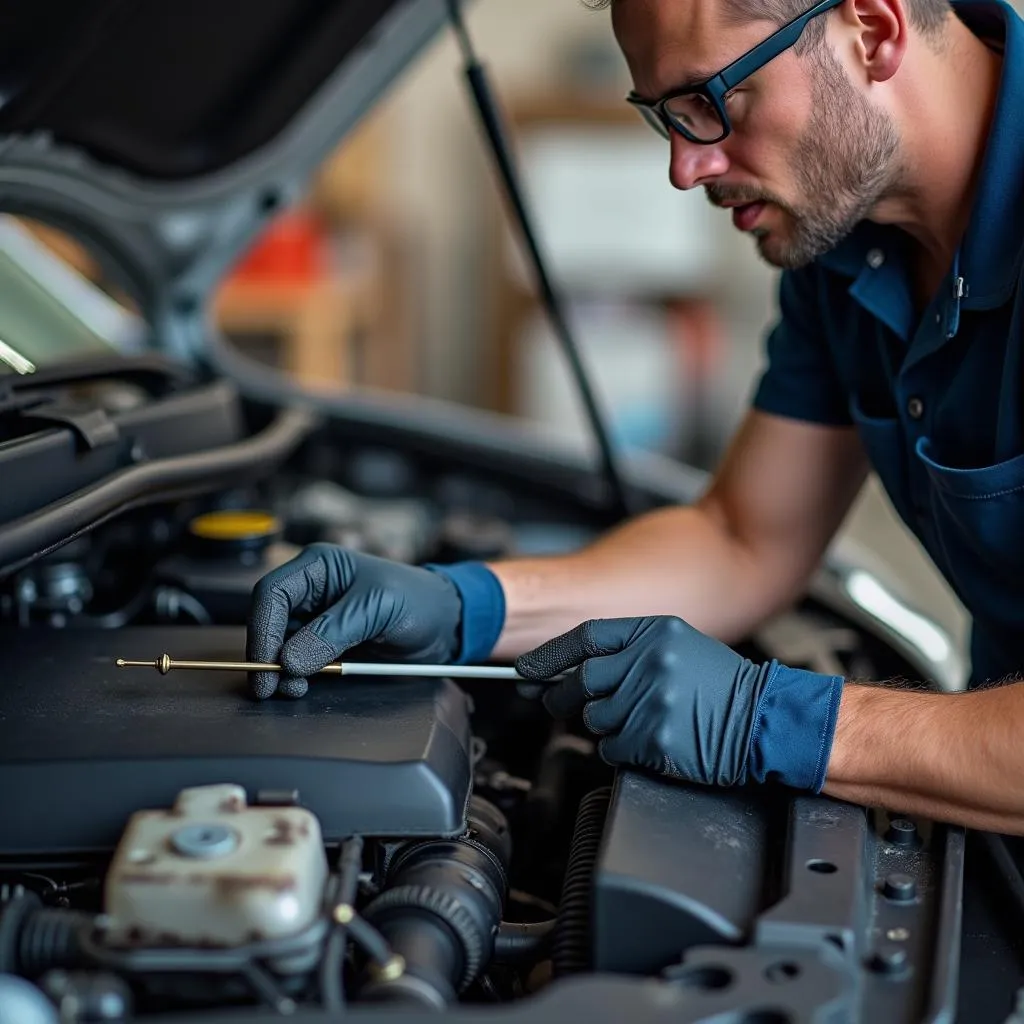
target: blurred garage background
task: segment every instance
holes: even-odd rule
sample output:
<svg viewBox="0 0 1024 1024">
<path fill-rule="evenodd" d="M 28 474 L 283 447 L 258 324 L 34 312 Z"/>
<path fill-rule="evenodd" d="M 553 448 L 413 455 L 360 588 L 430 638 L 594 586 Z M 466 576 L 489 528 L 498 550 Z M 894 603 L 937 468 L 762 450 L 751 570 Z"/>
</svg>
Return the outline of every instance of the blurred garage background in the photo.
<svg viewBox="0 0 1024 1024">
<path fill-rule="evenodd" d="M 214 317 L 234 345 L 319 389 L 342 390 L 359 387 L 419 393 L 526 418 L 586 446 L 589 437 L 575 393 L 534 297 L 531 276 L 521 260 L 462 79 L 460 54 L 451 35 L 440 38 L 325 164 L 302 205 L 284 212 L 223 285 Z M 744 408 L 761 367 L 764 337 L 775 310 L 775 272 L 758 261 L 752 244 L 698 193 L 680 194 L 668 183 L 666 147 L 621 100 L 630 86 L 605 13 L 588 11 L 576 0 L 480 0 L 467 11 L 468 26 L 498 88 L 543 244 L 568 303 L 581 348 L 619 442 L 712 468 Z M 862 494 L 845 531 L 899 571 L 906 584 L 905 597 L 962 637 L 966 623 L 960 607 L 873 483 Z M 60 236 L 37 225 L 22 224 L 82 271 L 91 274 L 88 259 Z"/>
</svg>

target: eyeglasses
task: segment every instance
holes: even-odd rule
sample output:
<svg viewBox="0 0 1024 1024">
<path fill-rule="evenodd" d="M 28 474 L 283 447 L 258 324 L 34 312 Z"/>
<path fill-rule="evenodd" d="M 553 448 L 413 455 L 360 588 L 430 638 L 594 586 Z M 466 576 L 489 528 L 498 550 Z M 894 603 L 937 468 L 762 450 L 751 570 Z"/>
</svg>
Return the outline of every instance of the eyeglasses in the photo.
<svg viewBox="0 0 1024 1024">
<path fill-rule="evenodd" d="M 675 130 L 692 142 L 700 144 L 714 144 L 726 138 L 733 131 L 725 106 L 725 97 L 727 93 L 798 41 L 808 23 L 814 18 L 840 5 L 844 0 L 820 0 L 814 6 L 785 25 L 719 72 L 701 83 L 676 91 L 654 102 L 645 101 L 632 92 L 626 101 L 637 108 L 644 120 L 666 139 L 670 138 L 671 130 Z"/>
</svg>

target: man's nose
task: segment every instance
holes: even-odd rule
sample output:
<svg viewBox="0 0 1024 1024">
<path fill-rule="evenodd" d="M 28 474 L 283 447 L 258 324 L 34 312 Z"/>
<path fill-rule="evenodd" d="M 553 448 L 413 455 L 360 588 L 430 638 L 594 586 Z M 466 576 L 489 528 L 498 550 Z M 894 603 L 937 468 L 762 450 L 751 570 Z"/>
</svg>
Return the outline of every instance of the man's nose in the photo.
<svg viewBox="0 0 1024 1024">
<path fill-rule="evenodd" d="M 693 143 L 674 130 L 670 139 L 670 180 L 673 186 L 681 190 L 688 190 L 710 182 L 726 173 L 729 167 L 729 162 L 721 142 L 709 145 Z"/>
</svg>

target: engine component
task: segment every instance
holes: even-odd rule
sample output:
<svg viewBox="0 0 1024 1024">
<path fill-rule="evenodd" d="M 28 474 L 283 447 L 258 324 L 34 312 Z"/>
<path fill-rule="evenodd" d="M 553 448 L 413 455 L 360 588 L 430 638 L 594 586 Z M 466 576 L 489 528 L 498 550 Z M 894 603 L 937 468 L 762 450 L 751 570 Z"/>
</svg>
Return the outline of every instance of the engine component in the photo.
<svg viewBox="0 0 1024 1024">
<path fill-rule="evenodd" d="M 187 621 L 214 622 L 223 625 L 240 625 L 245 623 L 253 587 L 263 575 L 297 555 L 301 549 L 280 540 L 281 524 L 273 514 L 260 510 L 218 510 L 200 515 L 189 521 L 184 549 L 163 560 L 155 569 L 157 612 L 168 621 L 177 621 L 183 612 Z M 182 596 L 198 604 L 203 619 L 182 600 Z"/>
<path fill-rule="evenodd" d="M 309 927 L 320 911 L 327 871 L 320 826 L 314 815 L 298 807 L 247 807 L 245 790 L 236 785 L 214 785 L 183 790 L 171 810 L 147 810 L 133 814 L 107 875 L 105 891 L 106 941 L 109 946 L 176 946 L 231 947 L 287 937 Z"/>
<path fill-rule="evenodd" d="M 440 549 L 436 557 L 438 561 L 454 561 L 459 559 L 488 560 L 508 555 L 514 548 L 514 536 L 511 524 L 502 518 L 466 511 L 459 511 L 448 514 L 441 524 Z"/>
<path fill-rule="evenodd" d="M 441 1009 L 474 981 L 491 956 L 507 893 L 507 871 L 511 856 L 511 841 L 507 822 L 499 810 L 485 800 L 472 798 L 466 833 L 456 839 L 411 843 L 399 849 L 391 858 L 387 874 L 387 888 L 365 909 L 364 916 L 379 929 L 405 965 L 401 973 L 377 973 L 361 991 L 361 997 L 368 1000 L 410 1002 Z"/>
<path fill-rule="evenodd" d="M 281 532 L 281 523 L 272 513 L 257 509 L 221 509 L 196 516 L 188 523 L 188 532 L 196 552 L 205 551 L 214 557 L 222 557 L 231 554 L 252 556 L 247 561 L 254 561 Z"/>
<path fill-rule="evenodd" d="M 756 798 L 745 792 L 720 791 L 680 785 L 660 786 L 640 774 L 624 773 L 617 780 L 594 882 L 594 968 L 641 974 L 662 969 L 677 959 L 681 950 L 703 943 L 736 943 L 748 932 L 759 907 L 767 857 L 768 816 Z"/>
<path fill-rule="evenodd" d="M 777 803 L 764 791 L 721 792 L 623 771 L 615 783 L 594 877 L 594 970 L 649 975 L 659 971 L 694 990 L 730 993 L 730 1009 L 752 1013 L 767 1004 L 748 982 L 760 976 L 795 999 L 815 989 L 815 1005 L 824 1006 L 826 988 L 834 988 L 835 1011 L 822 1012 L 822 1019 L 921 1021 L 922 1006 L 931 1006 L 930 1021 L 945 1015 L 958 956 L 964 837 L 962 830 L 932 824 L 921 832 L 916 846 L 900 845 L 901 834 L 911 830 L 906 819 L 893 831 L 890 815 L 819 797 L 778 795 Z M 771 1005 L 796 1020 L 800 1015 L 777 996 Z"/>
<path fill-rule="evenodd" d="M 471 779 L 469 701 L 450 679 L 323 680 L 300 702 L 269 701 L 257 706 L 247 697 L 244 676 L 228 672 L 189 672 L 171 676 L 121 671 L 113 664 L 118 656 L 140 660 L 169 647 L 200 660 L 227 660 L 244 647 L 244 631 L 236 627 L 133 627 L 116 630 L 0 630 L 4 683 L 0 690 L 0 759 L 5 781 L 0 793 L 0 854 L 22 856 L 114 850 L 131 815 L 140 808 L 169 807 L 182 789 L 231 781 L 244 788 L 253 804 L 261 790 L 298 791 L 306 808 L 318 818 L 326 841 L 336 842 L 356 834 L 402 838 L 457 835 L 463 832 Z"/>
<path fill-rule="evenodd" d="M 88 916 L 66 910 L 46 907 L 35 893 L 19 890 L 0 907 L 0 974 L 10 972 L 33 978 L 52 968 L 69 968 L 79 965 L 82 956 L 78 940 L 79 929 L 89 920 Z"/>
<path fill-rule="evenodd" d="M 611 788 L 603 787 L 590 793 L 580 802 L 565 877 L 560 907 L 553 938 L 552 960 L 555 974 L 560 975 L 588 970 L 591 959 L 591 913 L 594 870 L 601 842 L 611 795 Z"/>
<path fill-rule="evenodd" d="M 59 1018 L 55 1008 L 38 988 L 21 978 L 8 974 L 0 974 L 0 1024 L 58 1024 Z"/>
<path fill-rule="evenodd" d="M 494 955 L 496 961 L 503 963 L 516 963 L 536 960 L 546 952 L 550 945 L 557 922 L 553 919 L 544 921 L 520 923 L 503 922 L 495 938 Z"/>
<path fill-rule="evenodd" d="M 83 566 L 68 559 L 67 552 L 63 552 L 64 557 L 59 561 L 44 561 L 25 570 L 15 579 L 14 596 L 19 624 L 24 626 L 35 620 L 45 622 L 55 628 L 60 628 L 82 612 L 92 598 L 93 588 Z"/>
<path fill-rule="evenodd" d="M 417 564 L 436 554 L 436 527 L 432 510 L 425 501 L 399 497 L 413 486 L 409 481 L 399 482 L 395 492 L 379 499 L 362 497 L 332 482 L 322 479 L 299 487 L 288 502 L 287 513 L 289 536 L 301 543 L 327 541 L 400 562 Z M 359 465 L 370 465 L 364 459 Z"/>
<path fill-rule="evenodd" d="M 131 989 L 123 980 L 110 973 L 68 972 L 55 969 L 41 979 L 40 987 L 59 1009 L 61 1024 L 112 1024 L 132 1017 L 133 999 Z"/>
</svg>

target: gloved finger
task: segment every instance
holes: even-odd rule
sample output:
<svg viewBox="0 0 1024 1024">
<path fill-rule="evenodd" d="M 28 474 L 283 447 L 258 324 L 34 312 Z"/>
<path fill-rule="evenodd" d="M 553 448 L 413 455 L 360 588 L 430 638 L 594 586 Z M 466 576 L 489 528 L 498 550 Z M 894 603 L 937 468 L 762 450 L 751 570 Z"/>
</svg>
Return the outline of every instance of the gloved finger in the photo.
<svg viewBox="0 0 1024 1024">
<path fill-rule="evenodd" d="M 627 676 L 636 659 L 633 651 L 626 650 L 612 655 L 587 659 L 578 668 L 550 687 L 544 696 L 544 705 L 555 718 L 568 718 L 582 711 L 587 702 L 613 693 Z"/>
<path fill-rule="evenodd" d="M 318 551 L 310 548 L 265 576 L 254 586 L 247 623 L 246 654 L 249 661 L 276 663 L 285 639 L 290 617 L 294 612 L 314 610 L 323 599 L 327 577 L 327 569 Z M 277 673 L 251 673 L 250 678 L 250 691 L 257 700 L 267 699 L 278 689 L 280 682 Z"/>
<path fill-rule="evenodd" d="M 617 619 L 592 619 L 522 655 L 516 660 L 515 665 L 520 674 L 533 679 L 549 679 L 579 665 L 587 659 L 612 654 L 622 650 L 636 639 L 651 622 L 651 618 L 621 618 Z"/>
<path fill-rule="evenodd" d="M 535 700 L 541 698 L 547 690 L 543 683 L 520 682 L 516 684 L 516 690 L 520 697 L 529 700 Z"/>
<path fill-rule="evenodd" d="M 307 679 L 299 677 L 299 678 L 281 675 L 278 684 L 278 691 L 282 696 L 294 699 L 302 698 L 307 693 L 309 686 Z"/>
<path fill-rule="evenodd" d="M 625 726 L 630 716 L 645 697 L 649 700 L 671 700 L 670 691 L 663 694 L 660 688 L 655 692 L 651 692 L 651 682 L 638 667 L 630 651 L 618 655 L 588 663 L 594 666 L 593 676 L 601 673 L 600 686 L 590 686 L 600 695 L 595 699 L 590 700 L 583 709 L 583 722 L 590 732 L 601 736 L 617 732 Z"/>
<path fill-rule="evenodd" d="M 639 768 L 685 782 L 705 782 L 705 776 L 692 774 L 666 754 L 653 738 L 638 739 L 627 732 L 605 737 L 597 745 L 598 756 L 608 764 L 632 768 Z"/>
<path fill-rule="evenodd" d="M 315 673 L 353 647 L 375 639 L 389 627 L 394 611 L 394 596 L 376 587 L 360 588 L 358 584 L 347 595 L 297 632 L 283 645 L 280 656 L 282 666 L 289 675 L 304 676 Z"/>
<path fill-rule="evenodd" d="M 573 717 L 581 712 L 587 700 L 581 678 L 581 670 L 577 670 L 567 674 L 561 681 L 546 688 L 542 698 L 545 709 L 556 719 L 567 719 Z"/>
<path fill-rule="evenodd" d="M 622 738 L 620 734 L 603 737 L 598 743 L 598 754 L 607 764 L 617 767 L 632 764 L 631 757 L 631 748 Z"/>
<path fill-rule="evenodd" d="M 646 737 L 637 737 L 627 730 L 601 739 L 598 745 L 599 756 L 609 764 L 615 766 L 625 766 L 645 769 L 654 772 L 679 778 L 683 777 L 668 758 L 657 747 L 653 741 Z"/>
</svg>

